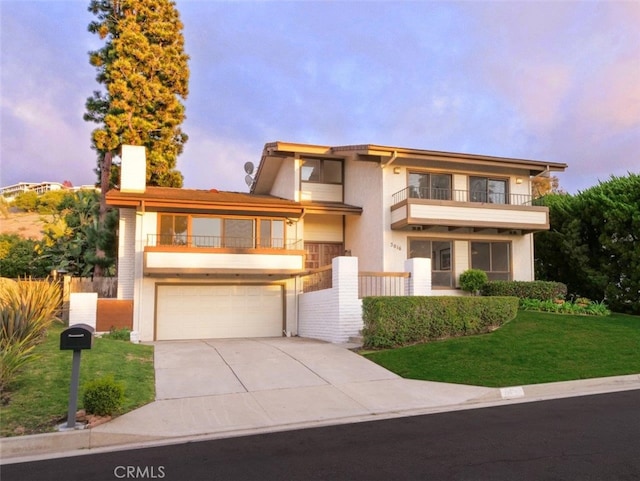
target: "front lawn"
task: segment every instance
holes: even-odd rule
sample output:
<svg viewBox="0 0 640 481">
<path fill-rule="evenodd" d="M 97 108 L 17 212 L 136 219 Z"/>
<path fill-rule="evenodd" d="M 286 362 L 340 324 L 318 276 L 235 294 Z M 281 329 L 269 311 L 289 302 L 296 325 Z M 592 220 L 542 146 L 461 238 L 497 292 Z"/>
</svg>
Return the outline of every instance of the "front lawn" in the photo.
<svg viewBox="0 0 640 481">
<path fill-rule="evenodd" d="M 615 314 L 605 317 L 595 317 L 519 311 L 516 318 L 495 332 L 477 336 L 458 338 L 375 352 L 365 353 L 367 358 L 406 378 L 495 387 L 501 387 L 640 373 L 640 317 L 621 314 Z"/>
<path fill-rule="evenodd" d="M 72 351 L 60 351 L 59 346 L 60 332 L 65 328 L 57 323 L 50 328 L 45 341 L 35 348 L 40 358 L 26 365 L 12 387 L 9 404 L 0 406 L 1 423 L 0 428 L 0 436 L 10 436 L 22 434 L 31 434 L 54 431 L 57 424 L 62 423 L 67 414 L 72 360 Z M 155 400 L 155 387 L 152 346 L 134 344 L 124 341 L 96 338 L 92 349 L 83 351 L 81 356 L 80 391 L 78 398 L 78 407 L 82 409 L 82 395 L 84 382 L 112 373 L 116 381 L 124 383 L 125 397 L 123 413 Z"/>
</svg>

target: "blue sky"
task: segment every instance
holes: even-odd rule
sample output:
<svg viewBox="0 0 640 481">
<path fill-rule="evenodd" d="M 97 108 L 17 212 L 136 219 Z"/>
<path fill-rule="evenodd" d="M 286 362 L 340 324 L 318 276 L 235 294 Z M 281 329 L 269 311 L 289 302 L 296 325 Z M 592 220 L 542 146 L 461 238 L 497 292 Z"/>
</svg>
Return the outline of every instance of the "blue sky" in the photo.
<svg viewBox="0 0 640 481">
<path fill-rule="evenodd" d="M 570 167 L 560 178 L 562 188 L 574 194 L 612 176 L 640 170 L 640 2 L 388 2 L 308 2 L 177 0 L 190 61 L 190 94 L 185 103 L 188 117 L 182 128 L 191 137 L 177 165 L 185 178 L 185 187 L 245 191 L 243 164 L 248 160 L 258 164 L 264 143 L 276 140 L 332 145 L 364 143 L 564 162 Z M 0 5 L 1 74 L 0 184 L 69 180 L 75 185 L 94 183 L 95 154 L 90 148 L 90 133 L 94 125 L 82 121 L 85 101 L 98 86 L 86 52 L 102 45 L 86 28 L 93 17 L 87 10 L 88 0 L 46 1 L 1 0 Z"/>
</svg>

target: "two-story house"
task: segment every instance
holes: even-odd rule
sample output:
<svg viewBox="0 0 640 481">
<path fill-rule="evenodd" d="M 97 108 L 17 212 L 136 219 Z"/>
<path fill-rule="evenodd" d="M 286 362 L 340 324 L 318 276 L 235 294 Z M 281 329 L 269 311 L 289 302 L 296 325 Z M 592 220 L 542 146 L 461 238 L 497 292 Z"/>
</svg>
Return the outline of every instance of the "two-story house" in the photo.
<svg viewBox="0 0 640 481">
<path fill-rule="evenodd" d="M 346 255 L 356 257 L 361 271 L 401 271 L 407 258 L 430 258 L 433 295 L 458 295 L 458 275 L 469 268 L 485 269 L 491 279 L 533 280 L 533 232 L 549 229 L 548 208 L 532 205 L 531 178 L 566 169 L 566 164 L 371 145 L 329 146 L 276 142 L 265 145 L 250 193 L 146 187 L 144 148 L 123 146 L 121 187 L 107 194 L 108 203 L 120 209 L 118 276 L 120 299 L 134 299 L 134 328 L 143 340 L 276 336 L 298 332 L 303 273 L 330 264 L 334 257 Z"/>
</svg>

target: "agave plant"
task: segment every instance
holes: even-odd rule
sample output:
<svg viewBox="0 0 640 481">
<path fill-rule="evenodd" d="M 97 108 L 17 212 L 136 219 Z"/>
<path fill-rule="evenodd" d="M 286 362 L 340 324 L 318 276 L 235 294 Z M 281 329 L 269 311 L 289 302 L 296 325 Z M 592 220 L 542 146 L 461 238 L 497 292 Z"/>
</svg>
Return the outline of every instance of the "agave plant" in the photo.
<svg viewBox="0 0 640 481">
<path fill-rule="evenodd" d="M 8 282 L 4 279 L 0 284 L 0 358 L 2 366 L 0 370 L 0 390 L 4 390 L 13 379 L 18 369 L 28 361 L 34 358 L 33 349 L 43 338 L 51 323 L 58 320 L 57 312 L 60 305 L 61 293 L 59 285 L 45 281 L 36 281 L 29 279 L 25 279 L 14 282 Z"/>
</svg>

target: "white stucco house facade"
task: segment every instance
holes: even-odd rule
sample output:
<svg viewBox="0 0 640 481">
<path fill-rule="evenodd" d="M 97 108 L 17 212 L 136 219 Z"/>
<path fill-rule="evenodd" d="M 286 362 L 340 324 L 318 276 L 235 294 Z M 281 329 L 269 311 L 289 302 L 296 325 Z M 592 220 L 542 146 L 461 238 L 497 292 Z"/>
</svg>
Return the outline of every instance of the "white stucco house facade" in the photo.
<svg viewBox="0 0 640 481">
<path fill-rule="evenodd" d="M 107 193 L 107 203 L 120 210 L 118 269 L 118 298 L 134 300 L 133 328 L 143 340 L 278 336 L 299 334 L 339 342 L 358 328 L 357 304 L 342 300 L 354 285 L 333 277 L 342 290 L 331 297 L 305 292 L 304 275 L 333 263 L 335 271 L 398 272 L 415 269 L 414 278 L 427 275 L 431 295 L 459 295 L 458 275 L 471 267 L 486 270 L 491 279 L 533 280 L 533 232 L 549 229 L 548 208 L 532 204 L 531 178 L 564 170 L 567 164 L 372 145 L 330 146 L 274 142 L 265 145 L 250 193 L 147 187 L 145 183 L 145 155 L 142 147 L 123 146 L 120 188 Z M 343 310 L 350 320 L 327 329 L 335 315 L 317 315 L 322 308 Z M 431 259 L 425 264 L 406 262 L 414 259 Z M 428 265 L 429 273 L 420 272 L 421 266 Z"/>
</svg>

